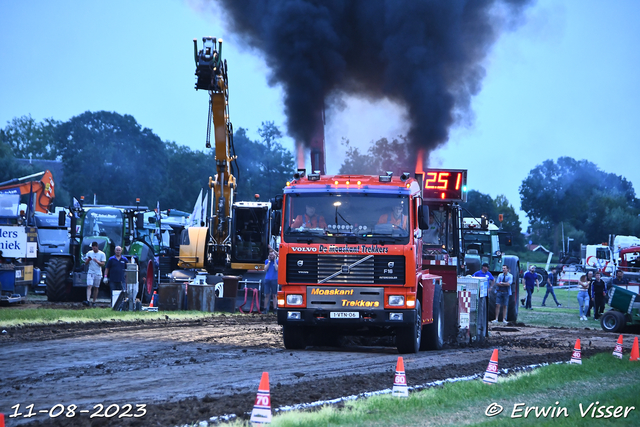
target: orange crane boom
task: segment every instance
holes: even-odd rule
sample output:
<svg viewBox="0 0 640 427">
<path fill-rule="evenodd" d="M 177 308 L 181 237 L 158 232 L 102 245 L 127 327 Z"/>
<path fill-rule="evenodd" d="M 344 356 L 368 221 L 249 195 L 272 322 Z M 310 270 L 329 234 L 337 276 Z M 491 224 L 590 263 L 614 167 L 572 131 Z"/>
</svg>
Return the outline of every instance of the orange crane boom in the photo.
<svg viewBox="0 0 640 427">
<path fill-rule="evenodd" d="M 0 183 L 0 193 L 7 193 L 24 195 L 34 193 L 36 196 L 35 211 L 43 213 L 49 213 L 52 208 L 53 199 L 55 198 L 54 182 L 51 171 L 47 170 L 46 171 L 7 181 Z M 39 180 L 23 181 L 29 180 L 38 177 L 43 177 Z"/>
</svg>

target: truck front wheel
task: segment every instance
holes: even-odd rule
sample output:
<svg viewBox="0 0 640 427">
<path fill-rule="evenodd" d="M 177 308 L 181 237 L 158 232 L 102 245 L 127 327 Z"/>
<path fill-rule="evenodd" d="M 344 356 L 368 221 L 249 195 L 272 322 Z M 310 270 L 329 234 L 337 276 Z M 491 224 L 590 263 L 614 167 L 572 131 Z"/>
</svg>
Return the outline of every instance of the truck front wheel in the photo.
<svg viewBox="0 0 640 427">
<path fill-rule="evenodd" d="M 283 339 L 285 348 L 290 350 L 299 349 L 304 349 L 306 346 L 305 338 L 303 328 L 297 325 L 283 325 Z"/>
<path fill-rule="evenodd" d="M 414 324 L 408 327 L 399 328 L 396 333 L 396 343 L 398 351 L 400 354 L 416 353 L 420 350 L 421 345 L 422 333 L 421 306 L 419 301 L 417 301 L 416 310 L 416 320 Z"/>
<path fill-rule="evenodd" d="M 46 292 L 48 301 L 55 302 L 61 302 L 66 301 L 69 299 L 71 291 L 71 287 L 69 282 L 70 262 L 67 258 L 59 257 L 51 257 L 45 268 L 47 277 L 46 278 Z"/>
</svg>

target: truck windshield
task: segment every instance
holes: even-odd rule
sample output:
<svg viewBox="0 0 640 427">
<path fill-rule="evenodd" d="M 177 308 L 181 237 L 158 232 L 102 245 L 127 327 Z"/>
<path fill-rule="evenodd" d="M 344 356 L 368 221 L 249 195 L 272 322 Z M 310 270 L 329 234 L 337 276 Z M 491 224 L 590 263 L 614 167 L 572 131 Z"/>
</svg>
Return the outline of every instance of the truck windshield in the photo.
<svg viewBox="0 0 640 427">
<path fill-rule="evenodd" d="M 82 234 L 83 238 L 97 236 L 107 236 L 115 246 L 123 246 L 123 234 L 124 225 L 123 214 L 119 209 L 105 208 L 99 209 L 90 209 L 87 213 L 85 217 L 82 229 Z"/>
<path fill-rule="evenodd" d="M 62 246 L 68 244 L 69 238 L 69 234 L 67 228 L 50 228 L 44 229 L 39 227 L 37 233 L 39 244 L 42 246 L 50 246 L 55 247 Z"/>
<path fill-rule="evenodd" d="M 284 215 L 284 240 L 290 242 L 304 241 L 320 243 L 352 243 L 344 237 L 351 237 L 354 243 L 363 239 L 372 241 L 377 240 L 392 243 L 407 243 L 409 239 L 410 222 L 409 213 L 409 196 L 363 193 L 336 193 L 304 194 L 295 193 L 289 194 L 286 200 Z"/>
<path fill-rule="evenodd" d="M 464 238 L 465 252 L 468 254 L 490 255 L 495 251 L 492 251 L 492 241 L 491 236 L 488 231 L 464 231 Z"/>
<path fill-rule="evenodd" d="M 18 216 L 19 212 L 20 198 L 20 194 L 4 194 L 0 193 L 0 217 L 5 217 L 14 218 Z"/>
</svg>

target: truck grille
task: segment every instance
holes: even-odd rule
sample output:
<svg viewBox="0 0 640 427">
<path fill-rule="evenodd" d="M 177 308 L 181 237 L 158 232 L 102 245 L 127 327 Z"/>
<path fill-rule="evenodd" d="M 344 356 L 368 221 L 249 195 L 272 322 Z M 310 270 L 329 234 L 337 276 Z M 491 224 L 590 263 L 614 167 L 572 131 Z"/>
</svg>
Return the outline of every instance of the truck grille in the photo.
<svg viewBox="0 0 640 427">
<path fill-rule="evenodd" d="M 323 255 L 290 253 L 287 257 L 287 283 L 308 283 L 315 284 L 339 271 L 342 273 L 322 283 L 331 284 L 374 284 L 378 285 L 395 284 L 401 285 L 405 283 L 405 258 L 400 255 L 375 255 L 363 262 L 349 269 L 347 267 L 363 259 L 367 255 Z"/>
</svg>

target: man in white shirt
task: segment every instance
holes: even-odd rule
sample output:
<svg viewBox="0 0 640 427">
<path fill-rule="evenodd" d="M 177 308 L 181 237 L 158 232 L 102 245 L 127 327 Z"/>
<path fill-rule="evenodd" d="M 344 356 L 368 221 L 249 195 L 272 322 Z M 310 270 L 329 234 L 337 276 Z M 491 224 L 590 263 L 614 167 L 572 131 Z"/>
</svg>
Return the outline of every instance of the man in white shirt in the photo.
<svg viewBox="0 0 640 427">
<path fill-rule="evenodd" d="M 92 250 L 87 253 L 85 257 L 85 265 L 88 265 L 87 278 L 87 300 L 83 303 L 88 306 L 92 303 L 90 301 L 93 288 L 93 307 L 95 307 L 101 281 L 102 277 L 102 268 L 106 262 L 106 257 L 104 253 L 98 249 L 98 243 L 94 241 L 92 244 Z"/>
</svg>

